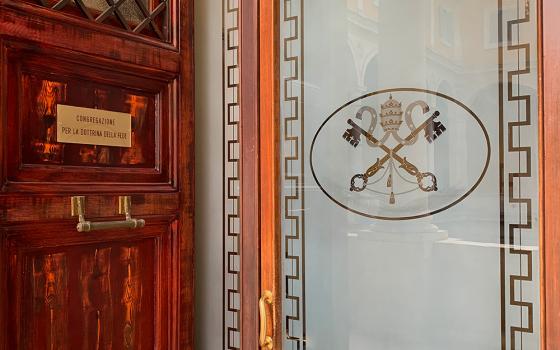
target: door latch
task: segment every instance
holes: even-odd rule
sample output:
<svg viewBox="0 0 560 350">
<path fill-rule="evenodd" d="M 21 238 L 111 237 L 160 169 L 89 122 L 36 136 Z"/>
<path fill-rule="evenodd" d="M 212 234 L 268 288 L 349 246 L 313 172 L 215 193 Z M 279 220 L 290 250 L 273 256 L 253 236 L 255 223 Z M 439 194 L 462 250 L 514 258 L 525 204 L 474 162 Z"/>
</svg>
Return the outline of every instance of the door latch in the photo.
<svg viewBox="0 0 560 350">
<path fill-rule="evenodd" d="M 260 344 L 261 349 L 265 349 L 269 350 L 273 349 L 273 338 L 267 335 L 267 311 L 266 305 L 273 305 L 273 295 L 271 291 L 264 291 L 264 292 L 259 301 L 260 323 L 259 346 Z"/>
<path fill-rule="evenodd" d="M 78 232 L 87 232 L 101 230 L 124 228 L 134 229 L 145 227 L 145 220 L 132 218 L 131 213 L 131 196 L 119 196 L 119 214 L 125 215 L 125 220 L 121 221 L 103 221 L 97 222 L 87 221 L 85 218 L 85 196 L 73 196 L 71 199 L 71 216 L 78 216 L 78 223 L 76 227 Z"/>
</svg>

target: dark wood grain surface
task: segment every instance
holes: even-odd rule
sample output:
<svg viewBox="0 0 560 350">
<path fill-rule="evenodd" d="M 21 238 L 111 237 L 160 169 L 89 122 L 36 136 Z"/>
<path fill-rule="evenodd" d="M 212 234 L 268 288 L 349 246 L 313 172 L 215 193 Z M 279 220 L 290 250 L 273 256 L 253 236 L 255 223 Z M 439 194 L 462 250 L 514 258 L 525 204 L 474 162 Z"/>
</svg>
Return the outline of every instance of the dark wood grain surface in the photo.
<svg viewBox="0 0 560 350">
<path fill-rule="evenodd" d="M 279 27 L 280 10 L 279 3 L 274 1 L 260 0 L 259 37 L 259 60 L 260 74 L 259 78 L 260 90 L 260 154 L 261 218 L 261 260 L 261 291 L 267 290 L 273 292 L 274 302 L 269 314 L 267 328 L 269 335 L 273 338 L 274 348 L 281 349 L 283 332 L 282 324 L 281 247 L 280 212 L 280 182 L 281 176 L 280 165 L 279 96 Z"/>
<path fill-rule="evenodd" d="M 241 175 L 241 253 L 241 349 L 258 349 L 259 314 L 258 305 L 260 294 L 260 209 L 261 191 L 260 186 L 259 105 L 259 42 L 258 37 L 259 23 L 258 0 L 240 0 L 240 113 Z"/>
<path fill-rule="evenodd" d="M 147 29 L 138 34 L 114 23 L 98 23 L 76 12 L 53 10 L 32 2 L 3 0 L 0 5 L 0 267 L 0 349 L 193 349 L 194 209 L 194 107 L 193 2 L 189 0 L 168 0 L 170 28 L 164 30 L 170 35 L 164 40 Z M 74 144 L 70 145 L 56 142 L 56 104 L 64 104 L 130 113 L 132 120 L 132 148 L 124 148 Z M 146 227 L 137 230 L 119 229 L 82 233 L 76 231 L 77 218 L 70 216 L 70 197 L 74 195 L 86 195 L 86 220 L 104 221 L 125 219 L 117 213 L 119 195 L 132 195 L 132 217 L 146 219 Z"/>
</svg>

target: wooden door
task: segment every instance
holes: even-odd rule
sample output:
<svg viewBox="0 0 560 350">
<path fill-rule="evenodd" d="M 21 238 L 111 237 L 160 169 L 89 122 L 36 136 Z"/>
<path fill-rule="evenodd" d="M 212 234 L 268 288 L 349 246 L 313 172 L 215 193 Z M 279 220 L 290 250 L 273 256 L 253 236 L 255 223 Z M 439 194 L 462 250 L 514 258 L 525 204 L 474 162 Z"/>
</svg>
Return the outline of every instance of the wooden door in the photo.
<svg viewBox="0 0 560 350">
<path fill-rule="evenodd" d="M 242 242 L 240 251 L 241 259 L 241 275 L 243 279 L 241 287 L 241 330 L 240 348 L 245 349 L 259 348 L 257 329 L 266 325 L 266 334 L 273 338 L 272 344 L 274 349 L 289 348 L 306 349 L 324 348 L 325 339 L 335 338 L 325 346 L 339 349 L 369 348 L 373 343 L 363 343 L 364 339 L 374 341 L 380 340 L 374 337 L 358 339 L 352 338 L 355 343 L 347 342 L 342 348 L 339 343 L 345 328 L 355 327 L 354 318 L 360 318 L 367 310 L 366 305 L 372 305 L 377 299 L 379 308 L 383 309 L 384 305 L 379 301 L 380 293 L 373 293 L 371 289 L 361 288 L 356 292 L 363 297 L 354 305 L 356 313 L 340 319 L 346 306 L 350 305 L 341 298 L 326 304 L 320 304 L 312 298 L 317 296 L 317 285 L 313 292 L 307 291 L 303 280 L 311 277 L 305 267 L 305 251 L 311 250 L 310 258 L 315 269 L 329 272 L 331 268 L 341 261 L 341 255 L 336 254 L 337 246 L 332 244 L 332 250 L 320 252 L 318 246 L 324 243 L 317 241 L 311 242 L 312 246 L 305 246 L 303 215 L 317 206 L 319 195 L 308 195 L 312 199 L 304 205 L 300 201 L 305 191 L 313 191 L 317 175 L 305 177 L 307 166 L 304 162 L 309 162 L 309 153 L 299 153 L 298 147 L 304 147 L 303 136 L 298 136 L 299 124 L 303 125 L 303 108 L 298 105 L 303 103 L 305 91 L 307 103 L 313 105 L 307 109 L 306 125 L 313 124 L 313 109 L 321 110 L 321 105 L 316 103 L 327 78 L 316 83 L 309 78 L 304 80 L 304 67 L 311 71 L 307 76 L 318 77 L 333 74 L 338 76 L 337 84 L 342 85 L 344 80 L 337 70 L 345 69 L 344 65 L 318 75 L 322 62 L 312 61 L 318 57 L 317 52 L 313 52 L 305 65 L 303 56 L 304 42 L 312 41 L 318 34 L 312 30 L 321 29 L 333 35 L 326 36 L 333 42 L 350 33 L 346 44 L 351 48 L 356 48 L 354 40 L 359 40 L 360 33 L 367 32 L 371 37 L 375 36 L 380 27 L 368 32 L 368 26 L 381 16 L 384 12 L 375 12 L 383 3 L 395 10 L 392 2 L 369 2 L 351 1 L 338 3 L 339 11 L 323 6 L 320 11 L 310 11 L 317 8 L 309 1 L 273 1 L 241 1 L 240 9 L 241 35 L 241 110 L 245 112 L 241 120 L 241 130 L 248 130 L 246 135 L 243 131 L 241 141 L 242 151 L 250 152 L 254 149 L 259 149 L 259 157 L 250 157 L 242 158 L 242 170 L 250 174 L 240 195 L 242 206 L 249 214 L 242 214 Z M 557 262 L 560 242 L 558 232 L 558 202 L 557 197 L 558 187 L 556 179 L 560 157 L 556 151 L 557 147 L 558 121 L 556 116 L 558 111 L 558 85 L 556 76 L 558 69 L 558 41 L 554 39 L 560 27 L 557 21 L 560 9 L 556 1 L 543 0 L 537 1 L 505 1 L 489 4 L 485 2 L 469 2 L 467 7 L 471 6 L 486 5 L 490 6 L 479 18 L 485 18 L 484 26 L 496 24 L 494 30 L 473 39 L 487 41 L 484 49 L 495 53 L 495 60 L 500 66 L 494 75 L 500 80 L 485 95 L 493 101 L 504 97 L 508 102 L 523 103 L 517 111 L 509 109 L 506 102 L 496 109 L 496 121 L 507 121 L 512 115 L 526 120 L 524 124 L 508 124 L 514 128 L 531 125 L 531 138 L 524 134 L 523 142 L 533 142 L 531 147 L 519 149 L 514 134 L 506 134 L 502 140 L 511 139 L 510 148 L 499 147 L 499 139 L 492 141 L 494 155 L 502 154 L 501 167 L 511 161 L 509 152 L 518 153 L 519 159 L 529 157 L 535 160 L 532 164 L 530 173 L 520 170 L 511 172 L 507 181 L 503 183 L 502 190 L 505 196 L 499 196 L 496 202 L 507 201 L 498 213 L 497 224 L 505 228 L 503 232 L 495 231 L 495 244 L 491 243 L 485 246 L 496 248 L 497 263 L 502 259 L 507 262 L 484 266 L 489 270 L 494 269 L 499 276 L 497 284 L 488 283 L 492 290 L 498 291 L 493 297 L 489 294 L 490 305 L 477 309 L 481 305 L 469 304 L 471 309 L 485 312 L 496 306 L 500 306 L 494 324 L 487 328 L 494 331 L 484 335 L 489 336 L 487 344 L 496 344 L 496 348 L 509 349 L 529 348 L 534 349 L 557 349 L 560 343 L 560 329 L 555 321 L 560 316 L 560 309 L 558 303 L 560 273 Z M 324 283 L 324 289 L 332 298 L 335 293 L 329 293 L 335 289 L 339 296 L 355 287 L 357 282 L 373 278 L 362 265 L 356 267 L 362 274 L 350 282 L 337 284 L 327 278 L 318 281 L 316 277 L 314 283 Z M 351 248 L 358 252 L 366 247 L 371 247 L 373 241 L 382 246 L 387 247 L 386 241 L 392 242 L 394 233 L 375 238 L 362 239 L 358 245 L 338 239 L 342 250 Z M 434 11 L 425 9 L 430 16 L 443 16 L 451 23 L 466 12 L 452 12 L 456 10 L 450 2 L 440 1 L 438 6 Z M 273 302 L 271 307 L 264 304 L 263 315 L 267 317 L 258 322 L 259 305 L 255 302 L 265 291 L 273 291 Z M 455 36 L 446 36 L 449 32 L 436 31 L 435 37 L 430 38 L 435 41 L 441 40 L 449 47 L 460 45 Z M 393 323 L 410 326 L 415 316 L 412 309 L 407 319 L 395 315 L 386 319 L 384 326 Z M 379 234 L 379 227 L 370 228 L 362 227 L 363 231 L 347 231 L 349 239 L 356 239 L 361 236 Z M 464 314 L 456 313 L 456 318 L 438 328 L 437 338 L 442 340 L 447 328 L 459 323 Z M 361 57 L 373 48 L 367 46 L 373 38 L 361 42 L 363 46 L 345 57 Z M 323 27 L 317 25 L 325 15 L 336 16 L 344 13 L 345 26 L 336 21 L 324 21 Z M 422 288 L 429 288 L 439 276 L 432 276 L 431 282 L 408 291 L 411 299 L 423 292 Z M 518 81 L 532 79 L 533 90 L 522 96 Z M 507 263 L 512 254 L 519 259 L 518 272 L 503 272 L 510 268 Z M 516 205 L 522 218 L 517 222 L 507 222 L 512 217 L 506 212 Z M 413 239 L 408 241 L 408 255 L 400 256 L 404 260 L 409 259 L 419 252 L 410 248 L 415 244 Z M 467 344 L 457 339 L 465 339 L 469 332 L 455 333 L 455 346 L 459 347 Z M 426 311 L 420 320 L 425 323 L 432 322 L 437 311 Z M 529 178 L 533 179 L 533 190 L 525 192 L 519 184 Z M 391 269 L 391 264 L 375 266 L 379 280 L 384 276 L 382 268 Z M 446 285 L 440 291 L 438 300 L 443 303 L 451 296 L 445 291 Z M 326 63 L 348 48 L 343 48 L 323 57 Z M 313 46 L 315 51 L 325 50 L 332 45 L 330 41 L 325 41 L 322 45 Z M 336 270 L 347 275 L 353 274 L 350 264 Z M 398 33 L 398 27 L 409 25 L 395 20 L 392 34 Z M 417 345 L 430 339 L 429 334 L 415 338 Z M 396 280 L 402 280 L 407 273 L 404 269 L 394 276 Z M 509 64 L 507 55 L 513 54 L 516 58 L 519 52 L 519 60 Z M 328 209 L 322 218 L 335 225 L 327 213 L 331 213 L 335 210 Z M 285 144 L 291 144 L 291 153 L 280 153 Z M 465 27 L 455 25 L 454 30 L 466 35 Z M 369 322 L 379 310 L 369 308 Z M 295 107 L 295 111 L 282 113 L 286 105 Z M 392 334 L 388 341 L 402 340 L 405 338 Z M 340 314 L 334 316 L 329 312 L 334 310 L 338 302 Z M 384 303 L 393 298 L 390 294 L 382 294 Z M 254 241 L 259 241 L 259 254 L 255 255 Z M 539 209 L 532 215 L 526 213 L 532 206 Z M 334 263 L 318 264 L 317 256 L 322 254 L 324 259 L 319 261 Z M 335 143 L 338 138 L 344 140 L 341 133 L 331 133 L 338 137 L 331 140 Z M 510 314 L 512 308 L 518 311 L 519 319 Z M 340 160 L 337 169 L 347 166 L 344 160 Z M 525 230 L 522 238 L 513 238 L 520 231 Z M 259 84 L 252 79 L 254 74 L 259 74 Z M 251 35 L 254 30 L 260 34 L 257 46 L 257 37 Z M 428 259 L 430 251 L 424 249 L 424 259 Z M 282 65 L 292 67 L 292 70 L 282 71 Z M 492 33 L 500 37 L 496 40 L 489 40 Z M 328 105 L 331 100 L 325 97 L 321 102 Z M 373 327 L 368 328 L 363 324 L 363 332 L 371 331 Z M 354 219 L 354 212 L 350 221 L 354 222 L 359 221 L 359 216 Z M 394 64 L 398 66 L 400 58 L 394 57 Z M 294 190 L 282 196 L 287 187 Z M 467 299 L 457 298 L 457 303 L 464 303 Z M 255 139 L 255 127 L 259 130 L 259 137 Z M 310 307 L 305 301 L 306 296 L 308 303 L 315 303 L 315 307 Z M 403 291 L 394 289 L 395 294 L 402 295 Z M 307 17 L 307 30 L 304 24 L 303 17 Z M 255 64 L 255 55 L 259 56 L 259 63 Z M 376 250 L 377 256 L 385 253 L 380 250 Z M 359 96 L 354 90 L 349 96 Z M 429 275 L 429 270 L 421 270 L 425 275 Z M 311 327 L 305 328 L 312 322 L 317 322 Z M 398 342 L 393 342 L 394 348 L 398 348 Z M 308 142 L 314 139 L 312 133 L 311 138 L 307 137 Z M 253 205 L 255 199 L 261 206 Z M 475 279 L 471 278 L 469 283 L 476 283 Z M 385 47 L 393 47 L 385 41 Z M 304 186 L 301 180 L 309 180 Z M 382 22 L 387 27 L 392 23 Z M 441 28 L 441 23 L 432 28 Z M 247 174 L 241 177 L 242 184 Z M 404 16 L 401 10 L 397 16 Z M 356 70 L 361 67 L 357 61 Z M 329 120 L 329 113 L 323 117 Z M 476 220 L 469 225 L 476 226 Z M 525 69 L 518 68 L 524 63 Z M 463 80 L 468 84 L 468 76 Z M 435 241 L 446 240 L 439 237 Z M 412 268 L 422 266 L 422 262 Z M 329 238 L 325 235 L 326 245 Z M 480 70 L 471 74 L 480 74 Z M 327 226 L 320 226 L 327 231 Z M 258 10 L 259 17 L 254 16 Z M 466 309 L 464 315 L 470 314 Z M 474 21 L 476 17 L 468 17 Z M 449 260 L 449 264 L 453 264 L 453 260 Z M 452 273 L 446 276 L 452 278 Z M 481 341 L 478 335 L 476 341 Z M 490 320 L 483 318 L 483 322 Z"/>
<path fill-rule="evenodd" d="M 193 349 L 193 343 L 193 80 L 193 5 L 191 0 L 144 0 L 122 1 L 72 0 L 1 0 L 0 5 L 0 266 L 0 349 Z M 61 142 L 60 106 L 81 107 L 86 115 L 76 133 L 112 136 L 97 125 L 110 123 L 94 111 L 120 112 L 126 116 L 129 130 L 116 136 L 129 139 L 128 145 L 118 146 L 89 141 Z M 82 221 L 99 222 L 144 219 L 146 226 L 134 224 L 137 228 L 118 228 L 122 223 L 89 232 L 77 232 L 78 217 L 72 215 L 72 196 L 84 196 Z M 125 216 L 119 213 L 119 203 L 130 196 L 130 214 Z"/>
</svg>

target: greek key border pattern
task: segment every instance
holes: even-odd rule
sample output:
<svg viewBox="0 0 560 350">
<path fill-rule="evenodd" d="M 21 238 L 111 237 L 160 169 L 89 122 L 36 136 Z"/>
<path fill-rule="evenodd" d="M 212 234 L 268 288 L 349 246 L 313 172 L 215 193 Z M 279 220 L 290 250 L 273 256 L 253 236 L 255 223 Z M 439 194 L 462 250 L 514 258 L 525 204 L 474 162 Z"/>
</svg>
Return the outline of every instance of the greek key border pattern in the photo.
<svg viewBox="0 0 560 350">
<path fill-rule="evenodd" d="M 282 222 L 284 258 L 283 264 L 284 278 L 284 292 L 283 311 L 285 316 L 286 340 L 290 349 L 306 349 L 305 290 L 305 267 L 304 178 L 304 122 L 303 51 L 303 10 L 304 0 L 283 0 L 281 29 L 282 37 L 281 43 L 282 57 L 281 67 L 282 77 L 282 101 L 283 105 L 281 118 L 282 124 L 283 184 Z"/>
<path fill-rule="evenodd" d="M 523 287 L 534 282 L 533 251 L 524 247 L 527 243 L 528 236 L 535 233 L 532 217 L 533 199 L 527 194 L 523 194 L 521 190 L 535 180 L 532 176 L 532 149 L 530 145 L 522 145 L 522 134 L 524 129 L 530 129 L 532 125 L 532 95 L 522 93 L 522 77 L 531 78 L 531 46 L 529 42 L 522 42 L 521 35 L 523 27 L 531 23 L 531 0 L 517 0 L 517 19 L 505 19 L 502 0 L 499 0 L 500 22 L 500 40 L 506 39 L 506 47 L 500 46 L 500 95 L 502 99 L 500 129 L 503 142 L 500 146 L 501 154 L 501 191 L 503 201 L 501 215 L 502 230 L 501 241 L 503 247 L 501 252 L 502 302 L 502 349 L 516 350 L 523 347 L 523 335 L 534 333 L 534 302 L 528 297 L 523 295 Z M 517 61 L 516 67 L 504 68 L 507 55 L 513 55 Z M 517 265 L 518 271 L 514 272 L 511 267 L 512 263 Z M 504 38 L 504 22 L 506 26 L 506 38 Z M 507 83 L 507 97 L 503 89 Z M 512 108 L 517 109 L 515 113 L 510 112 Z"/>
<path fill-rule="evenodd" d="M 240 350 L 241 339 L 240 320 L 241 313 L 240 266 L 240 183 L 240 175 L 239 123 L 240 119 L 239 108 L 239 0 L 223 0 L 223 30 L 222 34 L 223 70 L 223 150 L 224 154 L 223 175 L 224 181 L 223 186 L 223 231 L 223 294 L 223 349 L 230 350 Z"/>
</svg>

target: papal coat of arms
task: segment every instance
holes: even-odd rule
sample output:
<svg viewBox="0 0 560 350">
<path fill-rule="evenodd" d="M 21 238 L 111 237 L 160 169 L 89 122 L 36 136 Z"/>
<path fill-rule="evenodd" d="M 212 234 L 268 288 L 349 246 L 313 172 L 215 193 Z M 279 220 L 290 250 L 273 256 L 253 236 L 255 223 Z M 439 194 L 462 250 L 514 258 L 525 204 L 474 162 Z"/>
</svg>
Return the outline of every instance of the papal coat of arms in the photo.
<svg viewBox="0 0 560 350">
<path fill-rule="evenodd" d="M 390 95 L 388 100 L 381 105 L 381 111 L 379 115 L 374 107 L 368 106 L 361 107 L 356 114 L 356 119 L 362 120 L 367 113 L 371 119 L 370 128 L 366 131 L 350 118 L 347 122 L 351 127 L 344 131 L 343 137 L 349 144 L 355 148 L 361 143 L 361 137 L 365 137 L 367 145 L 380 154 L 375 163 L 366 168 L 364 172 L 354 175 L 350 180 L 350 192 L 361 192 L 371 185 L 384 181 L 388 190 L 389 204 L 395 204 L 397 191 L 395 177 L 397 176 L 409 183 L 415 184 L 418 191 L 431 192 L 438 190 L 437 174 L 417 168 L 413 159 L 398 154 L 401 149 L 414 145 L 419 141 L 419 135 L 423 133 L 425 142 L 432 143 L 447 130 L 442 122 L 436 120 L 440 114 L 437 110 L 421 124 L 417 127 L 413 120 L 412 115 L 415 109 L 420 108 L 423 114 L 430 113 L 430 108 L 426 102 L 418 100 L 409 104 L 403 112 L 402 103 L 395 99 Z M 379 124 L 382 129 L 382 137 L 378 139 L 373 134 Z M 407 131 L 404 137 L 400 133 L 405 122 Z M 377 176 L 383 168 L 384 170 L 381 176 Z"/>
<path fill-rule="evenodd" d="M 346 102 L 321 121 L 310 143 L 309 156 L 309 167 L 317 188 L 329 199 L 343 209 L 364 217 L 381 220 L 410 220 L 436 215 L 459 204 L 472 194 L 482 182 L 489 167 L 492 153 L 489 134 L 482 119 L 468 106 L 456 98 L 439 92 L 413 87 L 401 87 L 370 92 Z M 493 118 L 490 114 L 484 118 Z"/>
</svg>

